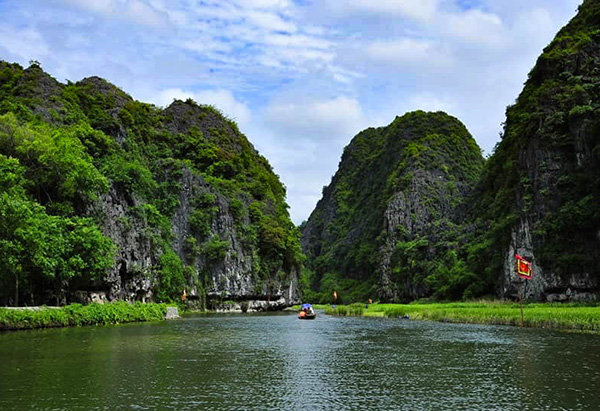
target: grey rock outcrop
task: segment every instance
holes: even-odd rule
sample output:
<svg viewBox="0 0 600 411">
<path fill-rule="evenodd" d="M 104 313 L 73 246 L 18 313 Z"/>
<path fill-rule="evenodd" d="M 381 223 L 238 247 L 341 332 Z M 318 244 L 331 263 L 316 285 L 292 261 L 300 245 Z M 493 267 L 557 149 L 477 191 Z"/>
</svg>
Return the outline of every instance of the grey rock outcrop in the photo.
<svg viewBox="0 0 600 411">
<path fill-rule="evenodd" d="M 152 243 L 151 234 L 152 229 L 143 218 L 133 211 L 141 204 L 135 197 L 112 186 L 107 194 L 103 195 L 94 205 L 90 213 L 99 217 L 103 224 L 103 231 L 114 243 L 117 249 L 115 264 L 108 272 L 102 283 L 106 288 L 108 300 L 144 301 L 152 301 L 152 286 L 155 274 L 152 269 L 157 263 L 160 256 Z"/>
<path fill-rule="evenodd" d="M 250 222 L 248 215 L 242 216 L 242 221 L 236 225 L 228 200 L 213 190 L 200 176 L 194 175 L 188 170 L 184 170 L 180 182 L 181 190 L 179 196 L 179 204 L 172 218 L 172 228 L 174 236 L 173 247 L 183 261 L 188 261 L 197 273 L 208 272 L 208 284 L 205 292 L 207 297 L 216 300 L 221 299 L 242 301 L 260 299 L 264 301 L 283 299 L 289 305 L 297 303 L 299 299 L 296 270 L 281 280 L 259 285 L 253 275 L 253 259 L 252 250 L 244 246 L 241 234 L 236 227 L 248 226 Z M 193 208 L 191 204 L 194 198 L 204 194 L 215 196 L 214 213 L 210 221 L 209 232 L 205 235 L 194 234 L 191 228 L 189 219 Z M 222 259 L 213 261 L 201 253 L 190 256 L 190 251 L 186 249 L 186 239 L 193 238 L 198 242 L 202 242 L 204 238 L 209 238 L 215 236 L 227 242 L 228 247 Z M 193 298 L 199 295 L 198 278 L 194 278 L 190 284 L 189 295 Z M 283 270 L 282 266 L 277 270 Z"/>
<path fill-rule="evenodd" d="M 165 320 L 171 320 L 180 318 L 178 308 L 176 307 L 167 307 L 167 311 L 165 316 Z"/>
<path fill-rule="evenodd" d="M 401 301 L 412 300 L 429 296 L 431 292 L 430 288 L 422 282 L 415 281 L 408 276 L 404 276 L 401 280 L 401 287 L 394 286 L 392 278 L 394 266 L 392 259 L 398 242 L 404 242 L 413 240 L 417 238 L 427 238 L 431 244 L 438 243 L 443 236 L 446 221 L 453 221 L 458 222 L 461 216 L 456 206 L 451 203 L 457 203 L 466 196 L 470 187 L 463 183 L 451 184 L 450 176 L 438 170 L 414 170 L 411 183 L 404 190 L 396 192 L 391 198 L 384 213 L 382 237 L 383 244 L 380 250 L 380 261 L 379 265 L 381 297 L 388 301 Z M 436 250 L 430 246 L 426 253 L 426 258 L 436 258 Z"/>
</svg>

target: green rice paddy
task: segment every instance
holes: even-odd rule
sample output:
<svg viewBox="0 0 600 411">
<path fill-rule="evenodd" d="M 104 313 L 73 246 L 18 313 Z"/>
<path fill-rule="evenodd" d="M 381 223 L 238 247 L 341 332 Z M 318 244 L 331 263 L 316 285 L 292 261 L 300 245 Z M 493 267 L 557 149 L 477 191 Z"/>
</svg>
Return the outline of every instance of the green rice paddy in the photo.
<svg viewBox="0 0 600 411">
<path fill-rule="evenodd" d="M 389 317 L 393 318 L 406 316 L 416 320 L 425 320 L 446 322 L 509 325 L 521 326 L 521 308 L 519 303 L 509 302 L 481 301 L 481 302 L 443 303 L 411 304 L 373 304 L 368 306 L 364 304 L 354 304 L 347 306 L 338 306 L 334 309 L 329 306 L 326 310 L 326 314 L 346 316 Z M 594 305 L 546 303 L 523 304 L 523 326 L 530 327 L 570 329 L 592 331 L 600 331 L 600 305 Z"/>
</svg>

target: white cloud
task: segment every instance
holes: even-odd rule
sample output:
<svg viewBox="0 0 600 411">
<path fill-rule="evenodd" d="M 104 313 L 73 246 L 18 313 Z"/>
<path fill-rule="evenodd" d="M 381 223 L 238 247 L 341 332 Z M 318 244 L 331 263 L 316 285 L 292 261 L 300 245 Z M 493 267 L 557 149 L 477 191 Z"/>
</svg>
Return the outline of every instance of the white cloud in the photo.
<svg viewBox="0 0 600 411">
<path fill-rule="evenodd" d="M 302 67 L 306 64 L 311 63 L 322 64 L 332 62 L 335 57 L 333 53 L 319 50 L 305 49 L 283 48 L 277 50 L 273 53 L 275 57 L 280 59 L 283 63 L 295 66 L 297 70 L 305 71 L 305 68 L 310 70 L 310 66 L 306 67 Z"/>
<path fill-rule="evenodd" d="M 430 41 L 405 37 L 392 40 L 377 40 L 366 47 L 368 57 L 379 62 L 397 65 L 427 65 L 431 68 L 448 68 L 452 63 L 451 58 L 440 46 Z"/>
<path fill-rule="evenodd" d="M 140 1 L 131 0 L 125 9 L 125 13 L 129 15 L 133 20 L 139 23 L 154 26 L 161 26 L 169 21 L 168 20 L 167 16 L 158 12 L 154 9 L 146 4 Z"/>
<path fill-rule="evenodd" d="M 501 18 L 494 14 L 484 12 L 480 10 L 469 10 L 462 13 L 448 14 L 441 17 L 442 23 L 445 27 L 445 32 L 450 35 L 474 44 L 481 44 L 487 46 L 502 46 L 509 36 L 503 30 L 503 24 Z"/>
<path fill-rule="evenodd" d="M 280 46 L 285 48 L 292 47 L 298 47 L 310 49 L 326 49 L 330 48 L 332 44 L 329 41 L 310 36 L 302 35 L 269 34 L 265 39 L 265 43 L 276 46 Z"/>
<path fill-rule="evenodd" d="M 437 11 L 439 2 L 438 0 L 380 0 L 376 1 L 370 0 L 329 0 L 333 7 L 340 8 L 344 11 L 355 11 L 363 13 L 369 13 L 397 17 L 405 17 L 424 22 L 431 21 L 434 17 Z"/>
<path fill-rule="evenodd" d="M 239 0 L 237 3 L 245 7 L 254 8 L 272 9 L 275 8 L 286 8 L 291 6 L 291 2 L 288 0 Z"/>
<path fill-rule="evenodd" d="M 366 124 L 363 112 L 358 100 L 342 96 L 327 100 L 275 102 L 268 106 L 265 115 L 265 119 L 268 125 L 281 132 L 291 130 L 299 137 L 332 140 L 346 139 L 357 132 Z"/>
<path fill-rule="evenodd" d="M 514 47 L 522 48 L 526 48 L 528 44 L 544 45 L 555 34 L 556 26 L 549 11 L 544 8 L 534 8 L 536 9 L 524 10 L 517 14 L 511 28 L 514 34 L 512 37 Z M 521 39 L 527 39 L 526 43 Z"/>
<path fill-rule="evenodd" d="M 209 104 L 213 105 L 222 111 L 226 116 L 231 118 L 236 121 L 242 126 L 248 123 L 251 117 L 251 113 L 247 105 L 235 99 L 232 92 L 228 90 L 220 89 L 218 90 L 206 90 L 195 93 L 197 102 L 204 104 Z"/>
<path fill-rule="evenodd" d="M 190 40 L 185 41 L 180 45 L 185 49 L 199 53 L 206 53 L 215 51 L 220 52 L 228 52 L 232 50 L 232 46 L 221 42 L 214 42 L 209 39 L 195 39 L 194 41 Z"/>
<path fill-rule="evenodd" d="M 349 84 L 352 82 L 352 78 L 341 73 L 333 73 L 333 79 L 337 82 L 342 83 Z"/>
<path fill-rule="evenodd" d="M 358 100 L 345 96 L 339 96 L 327 99 L 307 96 L 299 90 L 280 99 L 270 102 L 262 116 L 265 122 L 260 128 L 265 131 L 257 140 L 257 147 L 269 159 L 287 187 L 289 201 L 292 206 L 290 213 L 293 220 L 298 223 L 306 219 L 320 197 L 322 187 L 329 183 L 330 178 L 334 174 L 344 146 L 348 143 L 350 138 L 366 127 L 369 123 Z M 249 133 L 250 138 L 260 133 Z"/>
<path fill-rule="evenodd" d="M 37 30 L 30 28 L 17 29 L 6 24 L 0 24 L 0 38 L 3 39 L 0 45 L 0 50 L 5 49 L 12 58 L 25 62 L 32 60 L 43 61 L 45 57 L 49 54 L 49 47 L 42 35 Z"/>
<path fill-rule="evenodd" d="M 407 110 L 420 110 L 436 112 L 437 111 L 444 111 L 448 113 L 452 113 L 456 111 L 456 104 L 448 98 L 437 95 L 430 92 L 416 94 L 410 97 Z"/>
<path fill-rule="evenodd" d="M 180 89 L 167 89 L 160 92 L 151 102 L 160 107 L 166 107 L 170 105 L 174 100 L 186 100 L 190 98 L 194 99 L 194 93 L 185 91 Z"/>
<path fill-rule="evenodd" d="M 105 17 L 111 17 L 134 22 L 138 24 L 160 27 L 169 24 L 168 16 L 164 13 L 160 12 L 150 5 L 140 0 L 87 0 L 83 1 L 77 0 L 60 0 L 66 4 L 74 6 L 86 10 L 90 12 L 99 14 Z"/>
<path fill-rule="evenodd" d="M 273 13 L 261 11 L 252 11 L 247 14 L 247 19 L 253 24 L 258 27 L 271 31 L 284 32 L 288 32 L 292 33 L 296 31 L 296 25 L 288 21 L 286 21 L 278 15 Z"/>
<path fill-rule="evenodd" d="M 100 13 L 107 15 L 115 13 L 117 4 L 114 0 L 93 0 L 82 2 L 75 0 L 63 0 L 64 3 L 70 4 L 76 6 L 81 7 L 93 12 Z"/>
</svg>

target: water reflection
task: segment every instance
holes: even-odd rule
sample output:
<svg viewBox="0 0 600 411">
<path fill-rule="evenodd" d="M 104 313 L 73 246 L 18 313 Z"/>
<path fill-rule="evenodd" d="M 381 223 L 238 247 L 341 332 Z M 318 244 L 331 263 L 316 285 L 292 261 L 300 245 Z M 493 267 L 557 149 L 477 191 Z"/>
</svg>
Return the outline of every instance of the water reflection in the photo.
<svg viewBox="0 0 600 411">
<path fill-rule="evenodd" d="M 18 332 L 0 334 L 0 409 L 215 409 L 230 410 L 253 409 L 503 409 L 600 409 L 600 345 L 598 336 L 504 327 L 447 324 L 381 319 L 338 318 L 321 315 L 314 321 L 298 321 L 294 315 L 223 315 L 189 317 L 178 321 L 148 324 Z"/>
</svg>

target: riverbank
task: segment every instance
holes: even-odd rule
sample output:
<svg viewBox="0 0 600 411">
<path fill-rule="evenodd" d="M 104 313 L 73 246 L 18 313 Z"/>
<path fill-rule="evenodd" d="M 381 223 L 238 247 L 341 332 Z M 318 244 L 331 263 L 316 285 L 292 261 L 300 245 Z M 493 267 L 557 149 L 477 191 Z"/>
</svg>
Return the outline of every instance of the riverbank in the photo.
<svg viewBox="0 0 600 411">
<path fill-rule="evenodd" d="M 505 302 L 469 302 L 465 303 L 398 304 L 374 304 L 367 306 L 363 304 L 354 304 L 346 306 L 338 306 L 333 310 L 330 306 L 326 310 L 326 314 L 345 316 L 387 317 L 396 318 L 408 317 L 411 319 L 447 322 L 521 326 L 521 312 L 519 303 Z M 525 304 L 523 326 L 528 327 L 570 329 L 600 332 L 600 305 L 564 304 L 546 303 L 544 304 Z"/>
<path fill-rule="evenodd" d="M 74 304 L 63 307 L 40 307 L 35 309 L 19 308 L 0 308 L 0 330 L 16 330 L 25 329 L 93 325 L 128 323 L 129 322 L 159 321 L 164 319 L 167 312 L 167 304 L 143 303 L 138 303 L 131 304 L 123 301 L 103 304 L 92 304 L 86 305 Z"/>
</svg>

